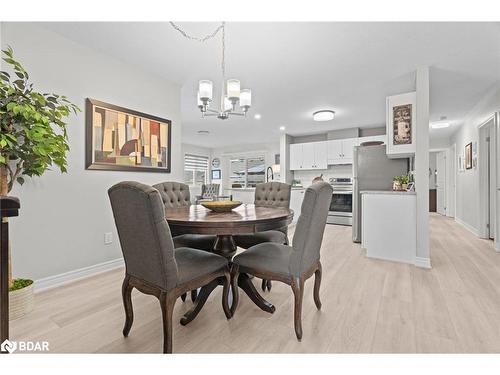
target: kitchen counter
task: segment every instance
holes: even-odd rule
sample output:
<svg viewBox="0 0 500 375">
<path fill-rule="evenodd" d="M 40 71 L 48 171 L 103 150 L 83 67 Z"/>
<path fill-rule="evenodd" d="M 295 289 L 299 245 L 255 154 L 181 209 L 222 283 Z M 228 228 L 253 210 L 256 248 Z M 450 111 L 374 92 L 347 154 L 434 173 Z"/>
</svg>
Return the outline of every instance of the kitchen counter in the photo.
<svg viewBox="0 0 500 375">
<path fill-rule="evenodd" d="M 371 194 L 390 195 L 416 195 L 416 192 L 414 191 L 401 191 L 383 190 L 364 190 L 360 191 L 360 194 Z"/>
<path fill-rule="evenodd" d="M 361 234 L 362 246 L 366 251 L 367 257 L 406 263 L 414 264 L 416 260 L 416 196 L 415 192 L 372 191 L 361 191 L 361 207 L 362 211 L 361 220 Z"/>
</svg>

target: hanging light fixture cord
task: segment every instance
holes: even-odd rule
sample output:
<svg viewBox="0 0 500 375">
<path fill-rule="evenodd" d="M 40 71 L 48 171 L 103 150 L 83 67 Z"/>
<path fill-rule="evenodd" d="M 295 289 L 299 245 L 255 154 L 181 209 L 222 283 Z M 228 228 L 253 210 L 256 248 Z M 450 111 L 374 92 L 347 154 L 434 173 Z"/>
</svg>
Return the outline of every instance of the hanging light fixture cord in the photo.
<svg viewBox="0 0 500 375">
<path fill-rule="evenodd" d="M 213 38 L 222 30 L 222 51 L 221 68 L 223 80 L 225 77 L 225 22 L 221 22 L 221 23 L 213 32 L 202 37 L 193 36 L 189 34 L 174 22 L 170 21 L 170 25 L 176 30 L 184 37 L 190 40 L 199 41 L 197 42 L 203 43 Z"/>
</svg>

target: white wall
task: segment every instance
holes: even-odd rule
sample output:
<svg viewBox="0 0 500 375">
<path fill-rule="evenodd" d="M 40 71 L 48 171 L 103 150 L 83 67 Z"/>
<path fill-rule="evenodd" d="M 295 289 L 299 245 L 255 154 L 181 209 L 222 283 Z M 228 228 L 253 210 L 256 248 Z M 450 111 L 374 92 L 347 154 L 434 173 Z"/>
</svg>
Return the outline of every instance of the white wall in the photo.
<svg viewBox="0 0 500 375">
<path fill-rule="evenodd" d="M 56 170 L 48 172 L 40 178 L 28 179 L 24 186 L 15 188 L 12 193 L 21 199 L 20 217 L 11 220 L 14 276 L 38 279 L 119 258 L 121 253 L 107 193 L 108 188 L 121 180 L 135 180 L 150 184 L 167 180 L 182 180 L 180 102 L 180 87 L 143 71 L 138 67 L 128 65 L 68 40 L 37 25 L 26 23 L 3 23 L 2 46 L 12 45 L 16 58 L 22 62 L 32 78 L 36 89 L 45 92 L 53 92 L 66 95 L 84 111 L 84 99 L 89 97 L 172 120 L 172 174 L 133 172 L 87 171 L 84 164 L 85 154 L 85 111 L 69 119 L 68 129 L 71 150 L 68 155 L 68 173 L 63 175 Z M 105 232 L 113 232 L 115 241 L 109 245 L 104 245 L 103 237 Z"/>
<path fill-rule="evenodd" d="M 455 215 L 457 220 L 473 231 L 479 233 L 480 219 L 480 208 L 479 193 L 480 189 L 479 172 L 478 167 L 460 172 L 457 171 L 456 180 L 456 200 Z M 464 119 L 464 123 L 461 127 L 454 135 L 451 143 L 456 143 L 457 150 L 457 154 L 463 152 L 465 145 L 471 142 L 479 144 L 479 126 L 497 111 L 500 110 L 500 85 L 498 84 L 491 88 L 481 101 L 477 103 Z M 477 158 L 481 158 L 480 153 Z"/>
</svg>

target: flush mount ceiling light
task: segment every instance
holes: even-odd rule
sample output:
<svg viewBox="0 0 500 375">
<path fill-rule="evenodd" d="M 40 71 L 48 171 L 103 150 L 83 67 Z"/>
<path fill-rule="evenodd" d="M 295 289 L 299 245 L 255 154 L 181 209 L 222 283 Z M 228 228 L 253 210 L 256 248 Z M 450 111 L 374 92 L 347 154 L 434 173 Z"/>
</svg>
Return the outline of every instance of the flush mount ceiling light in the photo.
<svg viewBox="0 0 500 375">
<path fill-rule="evenodd" d="M 254 117 L 254 119 L 260 120 L 261 118 L 261 114 L 255 114 Z"/>
<path fill-rule="evenodd" d="M 434 129 L 439 129 L 446 128 L 450 126 L 450 123 L 448 122 L 433 122 L 435 123 L 431 123 L 431 128 Z"/>
<path fill-rule="evenodd" d="M 284 126 L 280 126 L 279 129 L 281 131 L 283 131 L 287 128 Z"/>
<path fill-rule="evenodd" d="M 199 42 L 204 42 L 215 37 L 221 30 L 222 52 L 221 65 L 222 81 L 219 107 L 214 109 L 209 107 L 213 100 L 213 82 L 209 80 L 200 80 L 199 83 L 197 97 L 197 105 L 200 110 L 203 117 L 214 116 L 222 120 L 226 120 L 232 115 L 245 116 L 251 105 L 251 89 L 240 89 L 240 81 L 236 79 L 228 79 L 225 84 L 225 21 L 211 33 L 203 37 L 195 37 L 188 34 L 173 22 L 169 22 L 173 27 L 186 38 L 191 40 L 195 40 Z M 235 110 L 238 104 L 240 111 Z"/>
<path fill-rule="evenodd" d="M 316 121 L 326 121 L 333 120 L 334 116 L 335 116 L 335 112 L 331 110 L 321 110 L 313 113 L 313 120 Z"/>
</svg>

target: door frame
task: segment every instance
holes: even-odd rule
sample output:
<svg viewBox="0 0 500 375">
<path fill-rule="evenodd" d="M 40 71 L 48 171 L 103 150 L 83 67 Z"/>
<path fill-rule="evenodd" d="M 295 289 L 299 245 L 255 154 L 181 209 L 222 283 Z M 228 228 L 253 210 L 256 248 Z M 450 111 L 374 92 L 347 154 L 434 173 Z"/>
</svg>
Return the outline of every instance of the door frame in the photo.
<svg viewBox="0 0 500 375">
<path fill-rule="evenodd" d="M 487 153 L 490 146 L 489 143 L 494 142 L 493 153 L 489 159 L 496 161 L 496 156 L 498 152 L 498 112 L 490 116 L 478 126 L 479 139 L 478 140 L 478 152 L 477 157 L 479 180 L 479 204 L 480 208 L 479 213 L 479 229 L 478 233 L 480 238 L 489 239 L 489 228 L 487 227 L 490 218 L 488 173 L 490 169 L 488 163 Z M 498 203 L 496 197 L 497 194 L 493 194 L 493 207 L 497 207 L 494 213 L 495 223 L 498 223 Z M 486 142 L 486 136 L 485 132 L 487 127 L 491 123 L 491 128 L 494 133 L 490 137 L 490 142 Z M 498 187 L 497 178 L 498 162 L 494 169 L 494 175 L 489 177 L 496 181 L 495 185 Z M 498 224 L 495 230 L 495 243 L 498 244 Z"/>
</svg>

